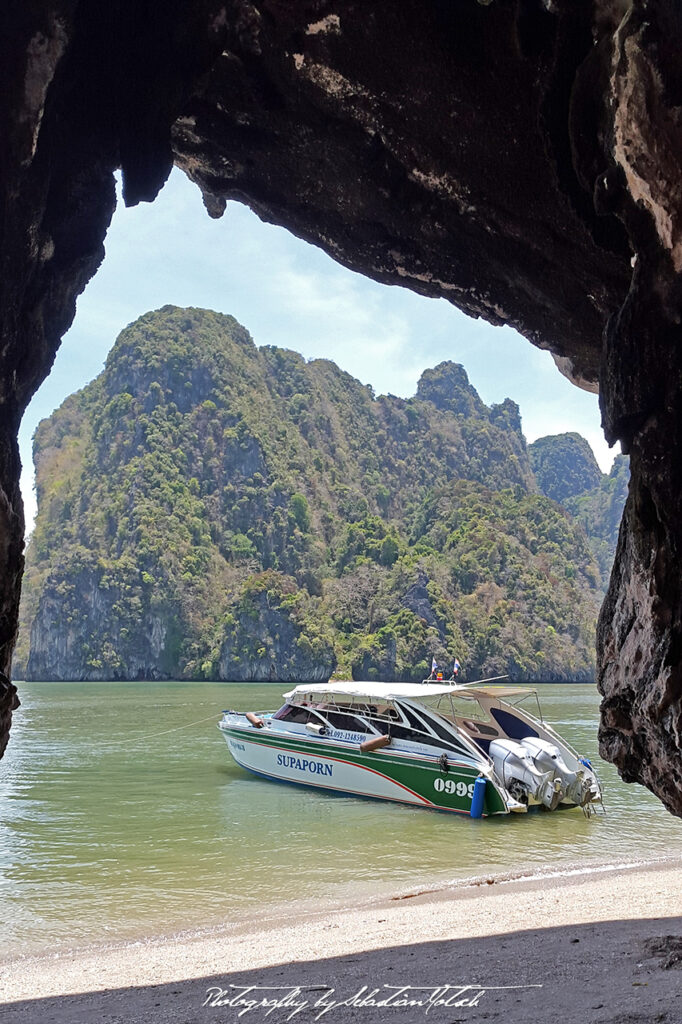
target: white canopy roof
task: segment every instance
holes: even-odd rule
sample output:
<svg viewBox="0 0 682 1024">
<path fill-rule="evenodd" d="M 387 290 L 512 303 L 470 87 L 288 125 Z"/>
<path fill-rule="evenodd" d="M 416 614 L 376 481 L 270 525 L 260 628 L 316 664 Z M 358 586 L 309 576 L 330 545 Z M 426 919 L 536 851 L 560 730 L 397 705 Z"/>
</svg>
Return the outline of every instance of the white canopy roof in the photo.
<svg viewBox="0 0 682 1024">
<path fill-rule="evenodd" d="M 354 681 L 325 683 L 301 684 L 283 696 L 288 700 L 292 698 L 301 698 L 308 694 L 366 697 L 376 700 L 385 700 L 407 698 L 421 698 L 463 691 L 463 686 L 426 683 L 386 683 Z"/>
<path fill-rule="evenodd" d="M 371 698 L 373 700 L 418 699 L 450 693 L 461 695 L 474 696 L 478 695 L 495 698 L 501 698 L 536 692 L 531 688 L 520 686 L 493 686 L 474 683 L 466 684 L 410 683 L 383 683 L 367 681 L 344 681 L 338 682 L 301 684 L 283 695 L 288 701 L 292 698 L 302 699 L 306 695 L 333 695 Z"/>
</svg>

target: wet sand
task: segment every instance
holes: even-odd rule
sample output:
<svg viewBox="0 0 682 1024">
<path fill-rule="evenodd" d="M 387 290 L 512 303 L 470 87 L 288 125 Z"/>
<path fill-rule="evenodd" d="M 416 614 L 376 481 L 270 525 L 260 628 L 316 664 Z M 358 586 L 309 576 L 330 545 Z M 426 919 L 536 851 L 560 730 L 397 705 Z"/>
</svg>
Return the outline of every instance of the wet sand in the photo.
<svg viewBox="0 0 682 1024">
<path fill-rule="evenodd" d="M 314 986 L 304 992 L 323 999 L 325 986 L 335 987 L 338 999 L 351 1000 L 363 984 L 380 990 L 374 1001 L 398 985 L 410 986 L 409 993 L 444 984 L 482 986 L 485 990 L 475 1005 L 460 1004 L 417 1006 L 357 1004 L 330 1008 L 321 1019 L 338 1021 L 437 1020 L 442 1022 L 495 1020 L 500 1013 L 508 1024 L 551 1021 L 558 1013 L 563 1023 L 645 1021 L 682 1022 L 682 859 L 652 865 L 527 879 L 482 878 L 479 883 L 381 896 L 360 906 L 298 912 L 295 904 L 251 921 L 232 921 L 211 930 L 0 963 L 0 1021 L 69 1023 L 99 1019 L 121 1022 L 285 1021 L 292 1008 L 255 1006 L 238 1016 L 243 1007 L 229 1002 L 240 995 L 237 986 Z M 295 1015 L 295 1020 L 315 1020 L 311 999 Z M 216 1005 L 203 1005 L 211 988 Z"/>
</svg>

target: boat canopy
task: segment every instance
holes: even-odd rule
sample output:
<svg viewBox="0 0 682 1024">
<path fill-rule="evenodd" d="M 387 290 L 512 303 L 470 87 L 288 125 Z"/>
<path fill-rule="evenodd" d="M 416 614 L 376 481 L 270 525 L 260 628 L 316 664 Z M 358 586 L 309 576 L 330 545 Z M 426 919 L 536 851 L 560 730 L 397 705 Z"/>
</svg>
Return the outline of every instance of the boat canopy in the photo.
<svg viewBox="0 0 682 1024">
<path fill-rule="evenodd" d="M 338 695 L 358 697 L 367 697 L 377 700 L 406 699 L 416 699 L 458 692 L 465 693 L 467 689 L 458 685 L 433 684 L 429 683 L 386 683 L 353 681 L 322 684 L 303 684 L 284 694 L 285 699 L 302 698 L 306 695 Z"/>
<path fill-rule="evenodd" d="M 411 683 L 383 683 L 368 681 L 342 681 L 328 684 L 316 683 L 298 685 L 292 690 L 284 694 L 285 700 L 302 699 L 307 695 L 332 695 L 364 698 L 370 698 L 374 700 L 413 699 L 421 699 L 449 694 L 474 697 L 481 696 L 492 698 L 518 697 L 536 693 L 535 689 L 522 686 L 498 686 L 473 683 L 465 684 Z"/>
<path fill-rule="evenodd" d="M 534 688 L 519 686 L 493 686 L 479 685 L 474 683 L 458 688 L 462 692 L 468 692 L 494 698 L 501 698 L 531 694 L 537 692 Z"/>
</svg>

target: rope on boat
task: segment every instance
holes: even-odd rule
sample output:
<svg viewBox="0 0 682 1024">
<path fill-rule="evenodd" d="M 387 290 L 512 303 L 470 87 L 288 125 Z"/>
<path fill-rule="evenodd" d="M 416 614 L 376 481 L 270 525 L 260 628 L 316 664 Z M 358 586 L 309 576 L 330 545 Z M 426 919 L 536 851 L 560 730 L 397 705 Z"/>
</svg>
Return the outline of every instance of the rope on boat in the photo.
<svg viewBox="0 0 682 1024">
<path fill-rule="evenodd" d="M 179 726 L 153 734 L 146 734 L 143 736 L 132 738 L 130 742 L 141 742 L 144 740 L 156 738 L 162 736 L 206 722 L 210 720 L 216 721 L 216 712 L 206 718 Z"/>
</svg>

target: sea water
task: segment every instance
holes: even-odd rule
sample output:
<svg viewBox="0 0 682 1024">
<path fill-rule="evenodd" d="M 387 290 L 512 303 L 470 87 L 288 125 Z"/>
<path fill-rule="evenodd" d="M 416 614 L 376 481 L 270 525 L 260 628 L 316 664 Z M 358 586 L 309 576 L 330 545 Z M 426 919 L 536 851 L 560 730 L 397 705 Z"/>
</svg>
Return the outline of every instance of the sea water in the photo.
<svg viewBox="0 0 682 1024">
<path fill-rule="evenodd" d="M 496 818 L 477 821 L 400 805 L 342 796 L 256 778 L 234 764 L 217 726 L 223 708 L 265 710 L 279 708 L 284 684 L 146 683 L 21 683 L 21 708 L 15 713 L 10 744 L 0 766 L 0 958 L 200 928 L 254 916 L 267 916 L 295 900 L 298 906 L 359 905 L 379 894 L 397 895 L 497 873 L 524 874 L 603 870 L 608 864 L 632 864 L 675 856 L 682 848 L 682 827 L 644 787 L 626 784 L 597 755 L 598 693 L 591 685 L 545 685 L 538 688 L 544 715 L 582 754 L 591 758 L 604 787 L 606 814 L 586 818 L 579 809 Z"/>
</svg>

